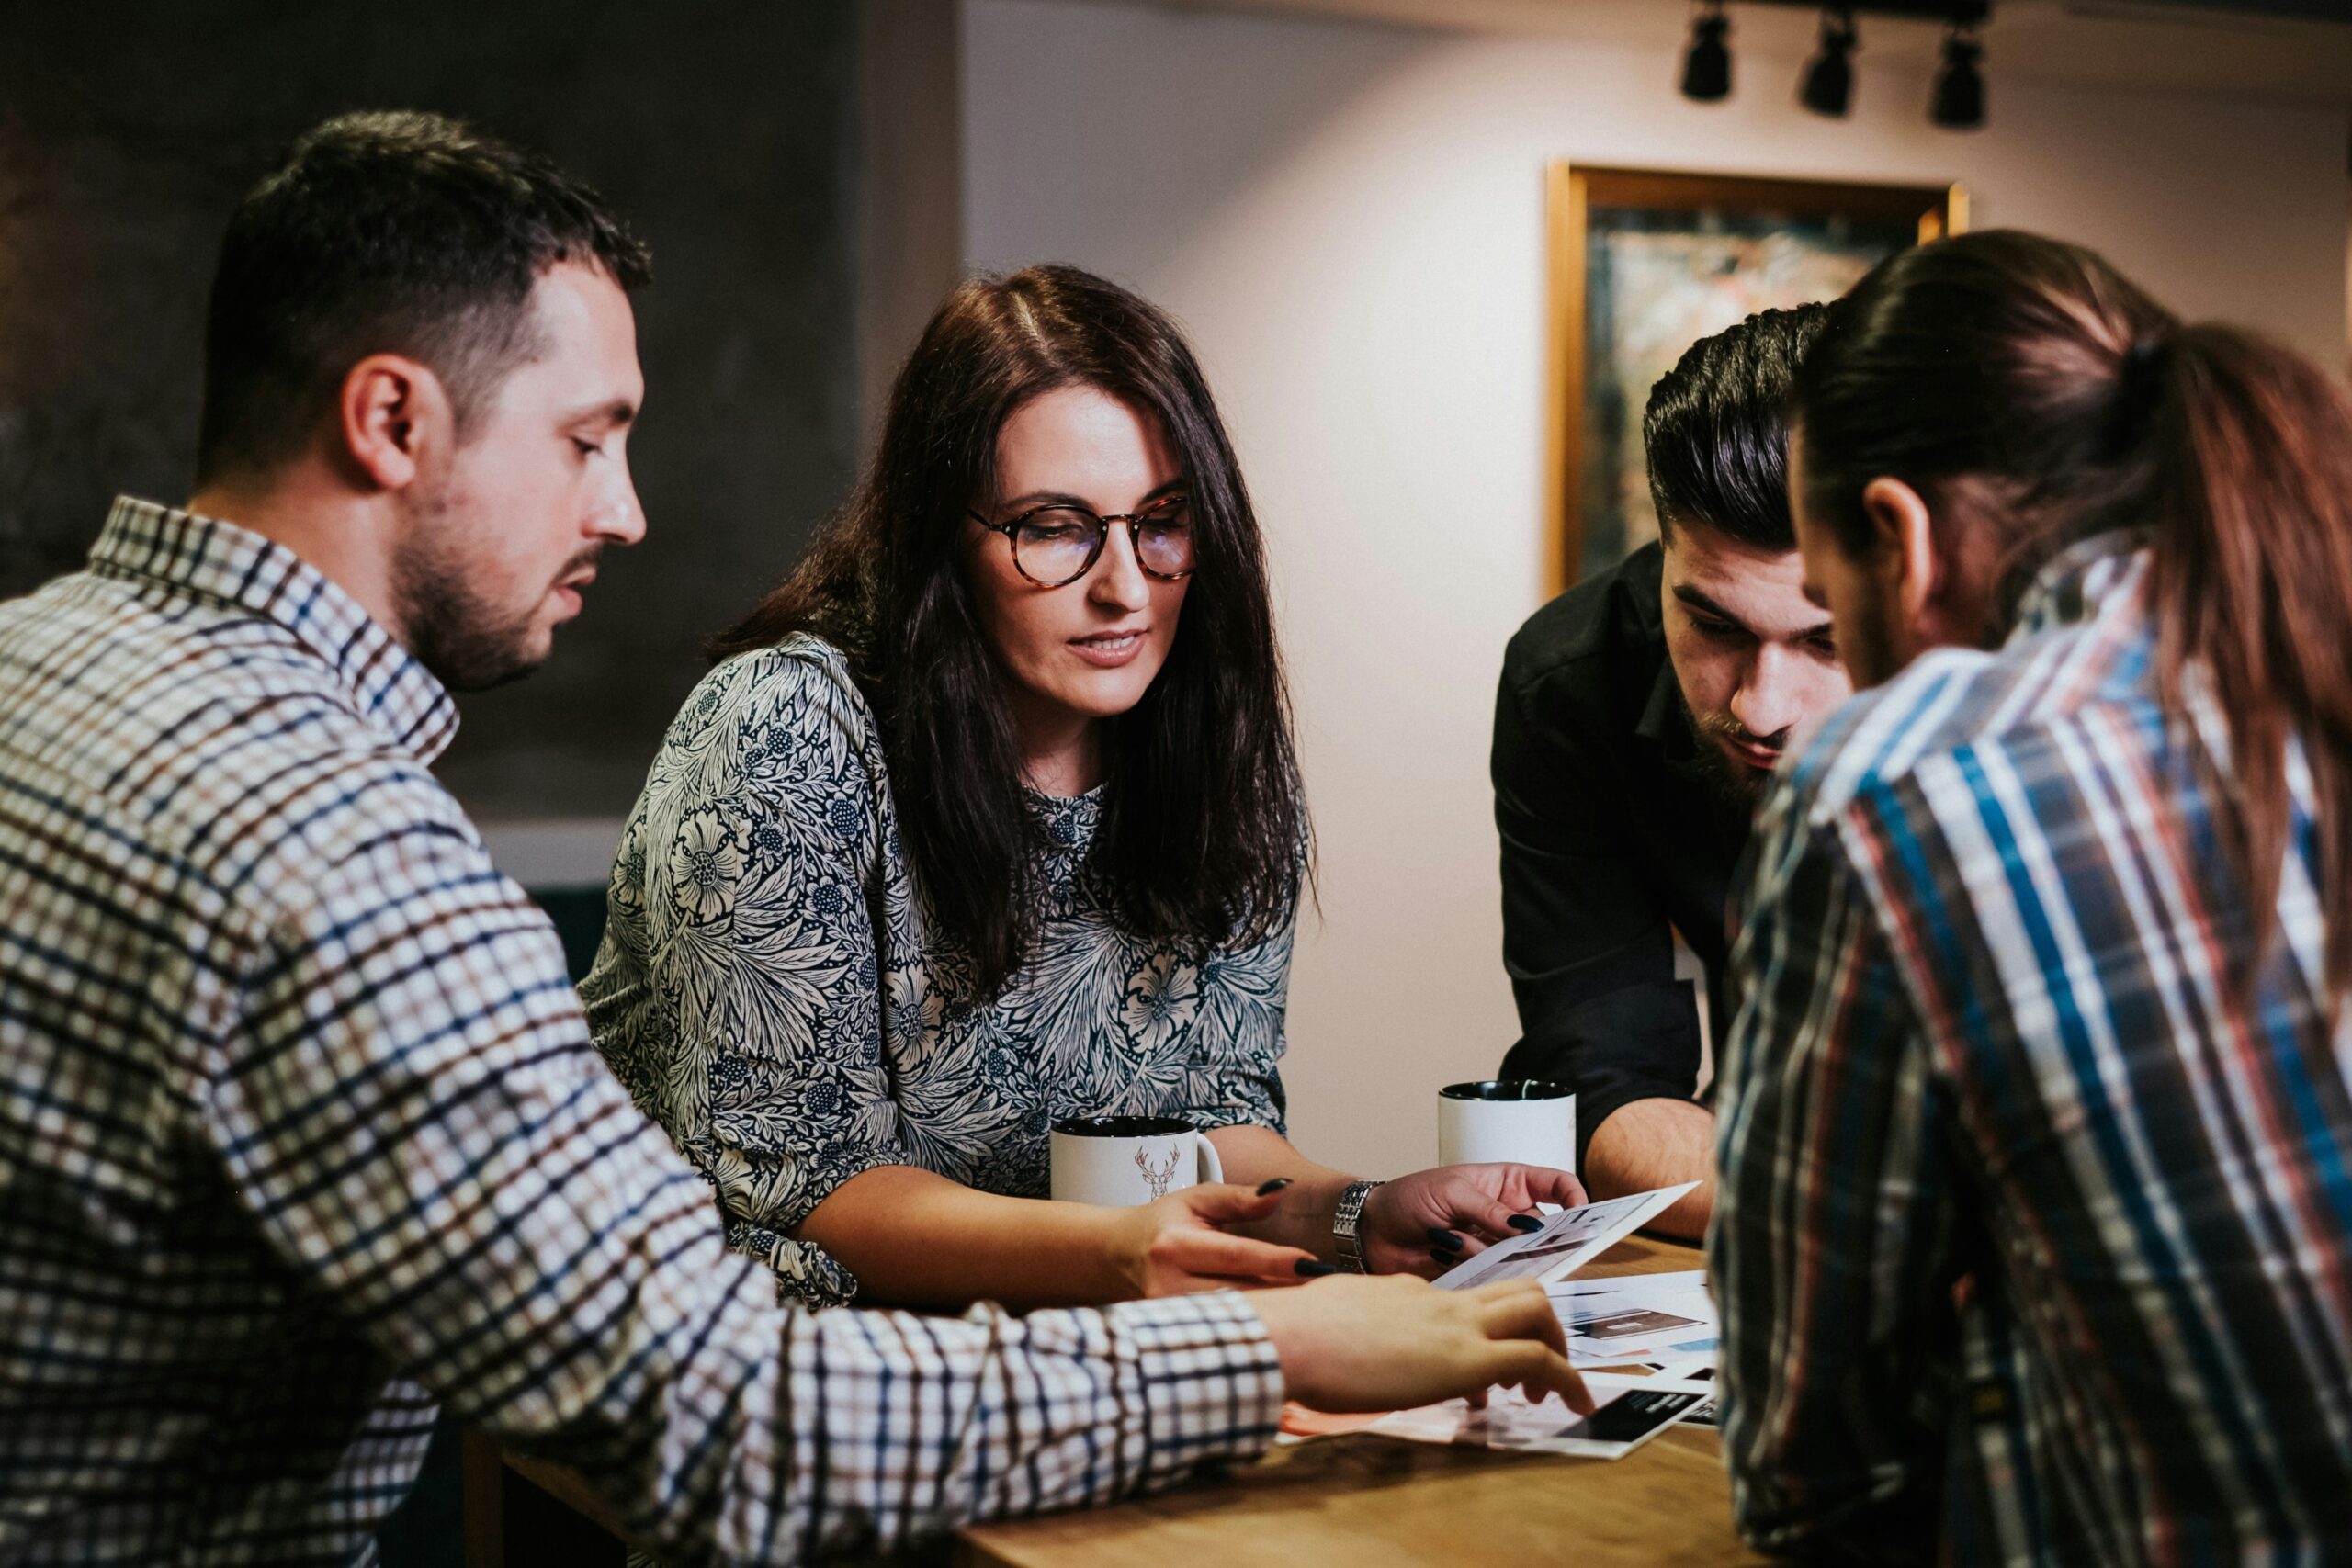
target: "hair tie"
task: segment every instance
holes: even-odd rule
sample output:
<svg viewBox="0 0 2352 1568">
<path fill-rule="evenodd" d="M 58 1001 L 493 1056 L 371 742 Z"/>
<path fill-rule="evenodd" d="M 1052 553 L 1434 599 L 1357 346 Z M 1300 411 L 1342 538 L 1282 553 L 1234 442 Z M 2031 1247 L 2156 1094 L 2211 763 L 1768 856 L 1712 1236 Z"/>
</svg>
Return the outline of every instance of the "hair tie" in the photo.
<svg viewBox="0 0 2352 1568">
<path fill-rule="evenodd" d="M 2147 334 L 2134 341 L 2123 354 L 2118 371 L 2108 446 L 2112 457 L 2120 457 L 2132 452 L 2144 435 L 2163 388 L 2173 345 L 2171 335 Z"/>
</svg>

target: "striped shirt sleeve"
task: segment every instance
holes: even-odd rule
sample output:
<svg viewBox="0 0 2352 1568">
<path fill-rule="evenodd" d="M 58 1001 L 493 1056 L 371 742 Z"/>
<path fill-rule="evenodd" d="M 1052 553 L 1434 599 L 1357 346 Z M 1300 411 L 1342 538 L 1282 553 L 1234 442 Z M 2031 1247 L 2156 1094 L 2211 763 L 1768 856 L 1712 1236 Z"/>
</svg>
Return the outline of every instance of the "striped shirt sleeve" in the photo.
<svg viewBox="0 0 2352 1568">
<path fill-rule="evenodd" d="M 1013 1318 L 986 1306 L 961 1319 L 779 1309 L 764 1269 L 725 1250 L 710 1189 L 639 1113 L 591 1049 L 552 931 L 424 782 L 337 813 L 339 821 L 395 825 L 322 852 L 297 892 L 264 912 L 240 1030 L 217 1043 L 208 1126 L 269 1248 L 359 1327 L 395 1374 L 417 1381 L 511 1446 L 579 1467 L 643 1537 L 686 1558 L 789 1562 L 826 1550 L 888 1549 L 966 1518 L 1101 1501 L 1180 1476 L 1201 1461 L 1258 1452 L 1273 1434 L 1283 1386 L 1263 1327 L 1240 1297 L 1223 1295 Z"/>
</svg>

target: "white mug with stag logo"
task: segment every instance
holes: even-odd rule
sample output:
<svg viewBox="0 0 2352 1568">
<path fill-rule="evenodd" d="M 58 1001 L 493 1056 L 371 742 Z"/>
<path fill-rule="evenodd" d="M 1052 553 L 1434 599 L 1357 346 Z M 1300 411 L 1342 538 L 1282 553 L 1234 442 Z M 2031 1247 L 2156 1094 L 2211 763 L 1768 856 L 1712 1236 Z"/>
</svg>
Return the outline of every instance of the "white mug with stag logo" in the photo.
<svg viewBox="0 0 2352 1568">
<path fill-rule="evenodd" d="M 1178 1118 L 1113 1116 L 1064 1119 L 1053 1124 L 1050 1139 L 1050 1191 L 1053 1199 L 1116 1207 L 1147 1203 L 1203 1181 L 1223 1182 L 1220 1158 L 1208 1137 Z"/>
</svg>

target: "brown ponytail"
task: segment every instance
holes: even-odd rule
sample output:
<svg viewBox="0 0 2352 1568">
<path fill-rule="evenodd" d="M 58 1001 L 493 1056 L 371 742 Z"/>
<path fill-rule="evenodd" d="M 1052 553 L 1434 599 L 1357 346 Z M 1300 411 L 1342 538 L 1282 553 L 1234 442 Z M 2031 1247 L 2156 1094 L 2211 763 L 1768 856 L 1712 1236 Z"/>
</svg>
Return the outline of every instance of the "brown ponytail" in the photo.
<svg viewBox="0 0 2352 1568">
<path fill-rule="evenodd" d="M 2329 990 L 2340 996 L 2352 979 L 2352 401 L 2344 388 L 2298 355 L 2235 329 L 2202 325 L 2181 330 L 2168 350 L 2153 423 L 2154 557 L 2153 592 L 2159 629 L 2159 672 L 2168 702 L 2180 703 L 2184 672 L 2195 664 L 2209 672 L 2215 704 L 2228 720 L 2240 812 L 2224 825 L 2256 911 L 2274 907 L 2290 833 L 2286 740 L 2299 733 L 2312 777 Z"/>
<path fill-rule="evenodd" d="M 2313 779 L 2328 991 L 2341 997 L 2352 982 L 2352 396 L 2302 357 L 2237 329 L 2183 325 L 2090 251 L 2021 232 L 1994 231 L 1938 243 L 1890 257 L 1840 302 L 1797 378 L 1794 413 L 1805 434 L 1806 506 L 1855 554 L 1871 547 L 1860 497 L 1871 478 L 1890 474 L 1932 498 L 1965 476 L 1997 506 L 2007 567 L 1991 637 L 2005 633 L 2020 589 L 2058 548 L 2109 528 L 2138 527 L 2151 536 L 2160 689 L 2176 712 L 2199 680 L 2226 722 L 2236 809 L 2220 826 L 2254 911 L 2275 908 L 2290 829 L 2287 742 L 2299 735 Z M 2250 983 L 2260 949 L 2236 981 Z"/>
</svg>

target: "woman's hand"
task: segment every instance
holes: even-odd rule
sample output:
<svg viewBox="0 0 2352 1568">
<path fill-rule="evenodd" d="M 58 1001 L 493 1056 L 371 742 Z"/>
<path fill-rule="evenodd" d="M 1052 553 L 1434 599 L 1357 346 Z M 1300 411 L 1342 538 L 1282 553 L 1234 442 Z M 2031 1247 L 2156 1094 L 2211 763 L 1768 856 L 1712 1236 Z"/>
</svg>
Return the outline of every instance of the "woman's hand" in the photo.
<svg viewBox="0 0 2352 1568">
<path fill-rule="evenodd" d="M 1330 1267 L 1303 1250 L 1231 1234 L 1219 1226 L 1263 1220 L 1280 1205 L 1280 1190 L 1261 1194 L 1234 1184 L 1209 1184 L 1192 1187 L 1146 1205 L 1102 1211 L 1109 1216 L 1108 1259 L 1114 1277 L 1113 1300 L 1173 1295 L 1238 1286 L 1298 1283 L 1302 1279 L 1330 1272 Z"/>
<path fill-rule="evenodd" d="M 1564 1334 L 1544 1290 L 1532 1280 L 1508 1281 L 1464 1291 L 1438 1291 L 1416 1280 L 1348 1278 L 1322 1280 L 1300 1291 L 1262 1293 L 1250 1299 L 1274 1343 L 1288 1396 L 1320 1411 L 1340 1412 L 1406 1408 L 1459 1396 L 1481 1400 L 1491 1385 L 1521 1385 L 1532 1401 L 1556 1392 L 1574 1411 L 1589 1413 L 1594 1404 L 1564 1356 Z"/>
<path fill-rule="evenodd" d="M 1576 1176 L 1546 1167 L 1498 1163 L 1434 1168 L 1387 1181 L 1368 1195 L 1359 1224 L 1368 1270 L 1374 1273 L 1410 1272 L 1432 1279 L 1492 1243 L 1540 1226 L 1543 1218 L 1532 1211 L 1539 1201 L 1574 1207 L 1588 1201 L 1585 1191 Z"/>
</svg>

